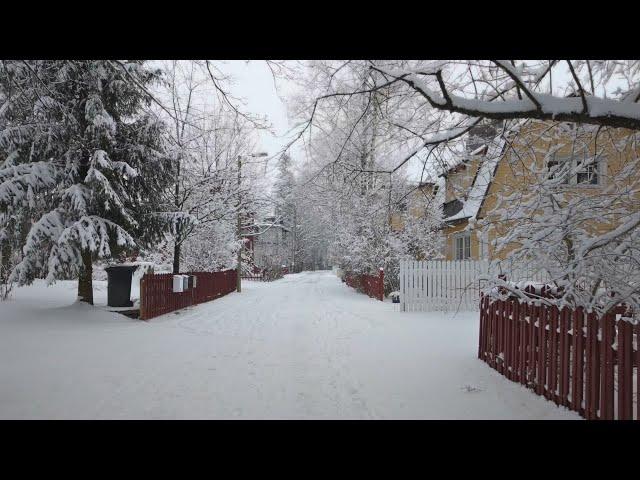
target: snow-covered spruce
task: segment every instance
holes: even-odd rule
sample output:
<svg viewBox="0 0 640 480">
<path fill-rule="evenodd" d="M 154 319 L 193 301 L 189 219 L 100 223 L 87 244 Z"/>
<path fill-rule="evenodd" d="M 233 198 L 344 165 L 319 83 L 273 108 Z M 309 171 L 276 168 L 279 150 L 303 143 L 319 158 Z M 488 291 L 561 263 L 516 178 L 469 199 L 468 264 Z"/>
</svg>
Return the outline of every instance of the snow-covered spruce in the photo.
<svg viewBox="0 0 640 480">
<path fill-rule="evenodd" d="M 155 216 L 158 209 L 155 193 L 165 187 L 171 167 L 162 145 L 162 124 L 143 111 L 150 101 L 145 88 L 159 79 L 159 72 L 150 70 L 140 61 L 4 61 L 0 67 L 0 97 L 4 98 L 0 112 L 0 211 L 23 227 L 21 233 L 24 245 L 22 257 L 13 270 L 11 278 L 22 284 L 30 283 L 35 277 L 45 276 L 50 283 L 60 278 L 79 277 L 78 296 L 90 304 L 93 300 L 91 274 L 93 261 L 98 258 L 107 258 L 156 240 L 167 219 Z M 4 224 L 0 229 L 0 235 L 12 235 Z"/>
</svg>

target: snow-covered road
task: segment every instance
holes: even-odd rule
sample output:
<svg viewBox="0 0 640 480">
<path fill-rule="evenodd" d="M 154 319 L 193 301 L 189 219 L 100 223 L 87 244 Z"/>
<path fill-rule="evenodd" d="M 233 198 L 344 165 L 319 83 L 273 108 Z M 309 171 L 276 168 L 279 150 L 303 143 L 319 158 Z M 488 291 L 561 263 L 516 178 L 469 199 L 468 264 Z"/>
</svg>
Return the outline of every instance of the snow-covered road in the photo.
<svg viewBox="0 0 640 480">
<path fill-rule="evenodd" d="M 400 313 L 392 303 L 375 301 L 348 288 L 330 272 L 305 272 L 270 283 L 243 282 L 243 292 L 144 322 L 74 303 L 75 283 L 62 281 L 50 288 L 39 285 L 18 290 L 13 301 L 0 303 L 0 418 L 305 418 L 370 419 L 383 418 L 472 419 L 556 419 L 579 418 L 500 376 L 477 358 L 477 313 L 442 314 Z"/>
</svg>

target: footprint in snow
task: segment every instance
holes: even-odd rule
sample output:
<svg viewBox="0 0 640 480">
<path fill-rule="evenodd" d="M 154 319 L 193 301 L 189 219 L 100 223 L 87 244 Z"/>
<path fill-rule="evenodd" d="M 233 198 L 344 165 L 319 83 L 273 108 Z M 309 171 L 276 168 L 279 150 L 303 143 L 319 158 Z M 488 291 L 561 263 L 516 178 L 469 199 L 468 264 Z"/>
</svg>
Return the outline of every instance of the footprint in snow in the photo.
<svg viewBox="0 0 640 480">
<path fill-rule="evenodd" d="M 482 389 L 469 385 L 465 385 L 460 389 L 467 393 L 481 392 L 482 390 Z"/>
</svg>

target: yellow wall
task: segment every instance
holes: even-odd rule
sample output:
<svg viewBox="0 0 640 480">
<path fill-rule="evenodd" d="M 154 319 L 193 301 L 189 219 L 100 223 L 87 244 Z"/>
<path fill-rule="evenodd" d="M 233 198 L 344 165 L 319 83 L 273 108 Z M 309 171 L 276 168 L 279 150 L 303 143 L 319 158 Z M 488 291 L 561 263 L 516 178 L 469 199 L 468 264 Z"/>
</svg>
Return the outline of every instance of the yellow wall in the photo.
<svg viewBox="0 0 640 480">
<path fill-rule="evenodd" d="M 464 230 L 468 224 L 468 220 L 464 220 L 457 224 L 445 227 L 443 231 L 446 237 L 445 256 L 445 260 L 456 260 L 455 243 L 456 235 Z M 479 243 L 476 232 L 472 230 L 470 238 L 470 249 L 471 259 L 480 259 L 480 250 Z"/>
<path fill-rule="evenodd" d="M 479 157 L 475 157 L 469 161 L 467 165 L 456 172 L 447 174 L 446 183 L 446 189 L 445 202 L 448 202 L 457 198 L 462 199 L 468 192 L 472 185 L 475 176 L 479 166 Z"/>
<path fill-rule="evenodd" d="M 425 184 L 414 191 L 407 198 L 407 207 L 409 214 L 416 218 L 420 218 L 424 213 L 421 207 L 415 207 L 423 199 L 425 195 L 429 196 L 433 195 L 433 186 L 429 184 Z M 390 222 L 391 228 L 396 231 L 401 230 L 404 226 L 400 213 L 395 213 L 391 215 Z"/>
<path fill-rule="evenodd" d="M 492 213 L 498 204 L 498 195 L 506 196 L 513 194 L 525 196 L 535 194 L 538 177 L 532 173 L 533 167 L 538 170 L 545 168 L 545 153 L 559 145 L 558 154 L 571 153 L 573 138 L 567 135 L 559 139 L 554 137 L 559 131 L 557 126 L 547 122 L 529 121 L 521 130 L 513 142 L 511 147 L 506 150 L 499 162 L 478 217 L 489 224 L 483 228 L 488 229 L 490 244 L 497 237 L 502 235 L 512 225 L 508 223 L 498 223 L 496 216 Z M 611 181 L 610 177 L 620 173 L 632 155 L 640 155 L 640 151 L 636 148 L 635 152 L 628 144 L 622 151 L 613 144 L 613 140 L 620 140 L 631 132 L 621 129 L 612 129 L 607 132 L 607 137 L 599 137 L 598 150 L 604 154 L 604 166 L 603 185 L 563 185 L 558 187 L 558 191 L 563 191 L 567 200 L 576 196 L 586 196 L 600 193 Z M 604 231 L 613 229 L 619 222 L 620 218 L 611 218 L 590 226 L 595 230 Z M 633 211 L 640 206 L 640 198 L 621 197 L 620 205 L 625 204 L 626 211 Z M 578 139 L 579 144 L 585 143 L 591 155 L 596 151 L 593 133 L 589 133 Z M 508 256 L 508 252 L 518 245 L 514 245 L 498 253 L 497 258 L 504 259 Z M 491 259 L 496 258 L 496 254 L 490 246 L 489 253 Z M 639 180 L 632 176 L 626 180 L 632 182 Z"/>
</svg>

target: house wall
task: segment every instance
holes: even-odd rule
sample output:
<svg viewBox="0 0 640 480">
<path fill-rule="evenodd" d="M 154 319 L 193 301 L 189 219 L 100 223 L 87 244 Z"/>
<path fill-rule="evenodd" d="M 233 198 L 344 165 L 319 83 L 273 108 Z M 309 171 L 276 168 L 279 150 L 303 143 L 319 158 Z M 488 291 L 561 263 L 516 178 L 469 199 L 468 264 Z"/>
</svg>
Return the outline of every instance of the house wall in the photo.
<svg viewBox="0 0 640 480">
<path fill-rule="evenodd" d="M 443 231 L 446 238 L 445 243 L 445 260 L 456 260 L 455 243 L 455 239 L 459 233 L 464 231 L 468 224 L 468 220 L 464 220 L 459 223 L 445 227 Z M 475 230 L 471 230 L 470 241 L 470 252 L 471 256 L 470 259 L 476 260 L 480 258 L 480 249 L 478 237 Z"/>
<path fill-rule="evenodd" d="M 425 195 L 429 196 L 433 195 L 434 189 L 432 185 L 428 184 L 417 189 L 407 197 L 407 208 L 411 216 L 415 218 L 419 218 L 423 216 L 424 212 L 422 208 L 415 206 L 423 199 Z M 398 231 L 405 227 L 400 213 L 395 213 L 391 215 L 390 222 L 391 228 L 396 231 Z"/>
<path fill-rule="evenodd" d="M 537 177 L 532 171 L 546 169 L 545 155 L 553 148 L 561 155 L 571 153 L 574 139 L 563 134 L 558 138 L 558 127 L 546 122 L 531 121 L 524 126 L 498 163 L 493 179 L 477 218 L 489 224 L 476 229 L 480 232 L 484 229 L 489 235 L 489 259 L 498 258 L 504 260 L 517 245 L 509 246 L 496 254 L 493 244 L 497 238 L 503 235 L 514 224 L 509 222 L 498 223 L 495 212 L 499 204 L 499 198 L 515 194 L 523 197 L 536 194 Z M 598 150 L 604 153 L 605 160 L 600 173 L 603 183 L 599 185 L 564 185 L 557 188 L 563 193 L 566 200 L 579 196 L 587 196 L 599 193 L 608 185 L 608 178 L 620 173 L 633 155 L 640 155 L 638 147 L 633 148 L 628 145 L 623 149 L 618 149 L 611 140 L 622 140 L 631 132 L 621 129 L 607 131 L 611 137 L 599 140 Z M 613 229 L 620 223 L 620 217 L 613 217 L 586 226 L 594 231 L 605 232 Z M 590 134 L 578 138 L 578 144 L 585 143 L 589 152 L 593 154 L 596 150 L 594 135 Z M 633 211 L 640 208 L 640 198 L 633 199 L 628 197 L 620 199 L 621 205 L 625 203 L 626 211 Z M 637 176 L 632 175 L 626 180 L 630 183 L 639 181 Z"/>
<path fill-rule="evenodd" d="M 470 189 L 479 166 L 480 162 L 480 157 L 475 157 L 468 161 L 466 166 L 460 166 L 457 171 L 452 171 L 447 174 L 446 183 L 445 203 L 457 199 L 463 199 Z"/>
<path fill-rule="evenodd" d="M 292 234 L 276 226 L 269 228 L 263 233 L 254 237 L 254 262 L 259 268 L 270 267 L 278 267 L 282 265 L 291 266 L 292 262 L 293 244 L 293 238 Z"/>
</svg>

